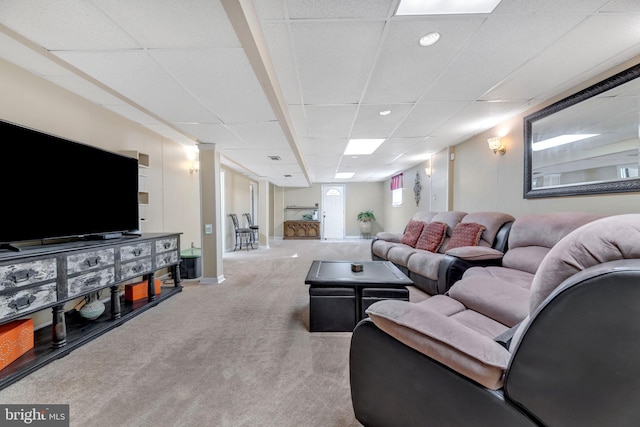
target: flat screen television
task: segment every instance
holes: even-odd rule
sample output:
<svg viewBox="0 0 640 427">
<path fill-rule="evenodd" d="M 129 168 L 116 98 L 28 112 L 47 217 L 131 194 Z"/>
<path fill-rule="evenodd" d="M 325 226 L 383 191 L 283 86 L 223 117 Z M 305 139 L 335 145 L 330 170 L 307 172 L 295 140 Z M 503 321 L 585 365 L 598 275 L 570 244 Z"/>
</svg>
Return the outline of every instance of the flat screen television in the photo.
<svg viewBox="0 0 640 427">
<path fill-rule="evenodd" d="M 35 242 L 44 244 L 51 239 L 70 238 L 115 237 L 122 233 L 138 231 L 138 163 L 136 159 L 6 122 L 0 120 L 0 138 L 2 158 L 0 169 L 0 181 L 2 185 L 2 213 L 0 221 L 0 243 L 4 247 L 9 247 L 18 242 Z"/>
</svg>

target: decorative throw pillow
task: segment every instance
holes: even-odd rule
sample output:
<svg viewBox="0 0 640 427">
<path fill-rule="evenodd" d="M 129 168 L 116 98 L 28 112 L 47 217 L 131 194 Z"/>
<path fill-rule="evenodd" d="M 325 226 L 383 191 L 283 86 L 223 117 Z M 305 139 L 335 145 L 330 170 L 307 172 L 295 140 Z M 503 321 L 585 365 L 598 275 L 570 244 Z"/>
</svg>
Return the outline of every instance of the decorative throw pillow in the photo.
<svg viewBox="0 0 640 427">
<path fill-rule="evenodd" d="M 403 235 L 402 239 L 402 243 L 410 246 L 415 247 L 418 240 L 424 227 L 424 223 L 420 221 L 410 220 Z"/>
<path fill-rule="evenodd" d="M 459 247 L 470 246 L 477 246 L 479 242 L 483 232 L 487 228 L 481 224 L 469 222 L 470 223 L 458 223 L 453 230 L 447 248 L 447 250 Z"/>
<path fill-rule="evenodd" d="M 424 227 L 415 247 L 418 249 L 422 249 L 436 253 L 446 237 L 447 224 L 435 221 L 429 223 Z"/>
</svg>

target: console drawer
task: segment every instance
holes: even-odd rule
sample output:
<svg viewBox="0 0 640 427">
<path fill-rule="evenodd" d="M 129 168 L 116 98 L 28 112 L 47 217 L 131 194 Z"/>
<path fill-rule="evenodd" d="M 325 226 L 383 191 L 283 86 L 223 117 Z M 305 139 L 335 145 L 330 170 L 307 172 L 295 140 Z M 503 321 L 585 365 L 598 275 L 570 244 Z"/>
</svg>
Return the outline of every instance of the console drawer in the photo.
<svg viewBox="0 0 640 427">
<path fill-rule="evenodd" d="M 70 275 L 86 271 L 98 267 L 103 267 L 114 264 L 115 249 L 111 248 L 109 249 L 105 249 L 85 252 L 77 253 L 67 256 L 67 274 Z"/>
<path fill-rule="evenodd" d="M 169 265 L 177 263 L 179 258 L 178 256 L 178 252 L 176 251 L 172 251 L 174 252 L 169 252 L 161 254 L 156 256 L 156 268 L 161 268 L 166 266 Z"/>
<path fill-rule="evenodd" d="M 56 258 L 48 258 L 39 260 L 15 264 L 4 265 L 0 266 L 0 291 L 14 288 L 18 288 L 38 283 L 55 279 L 57 276 Z"/>
<path fill-rule="evenodd" d="M 152 242 L 143 242 L 137 244 L 121 246 L 120 249 L 120 258 L 122 262 L 145 257 L 151 256 L 152 250 Z"/>
<path fill-rule="evenodd" d="M 152 261 L 150 257 L 123 264 L 121 264 L 120 271 L 120 279 L 123 280 L 142 275 L 151 271 L 152 269 Z"/>
<path fill-rule="evenodd" d="M 178 249 L 178 241 L 177 237 L 173 237 L 175 238 L 171 238 L 156 240 L 155 243 L 155 249 L 156 253 L 165 252 L 170 250 L 174 250 Z"/>
<path fill-rule="evenodd" d="M 101 270 L 81 275 L 68 279 L 67 283 L 68 285 L 68 291 L 67 296 L 72 297 L 86 293 L 89 291 L 109 286 L 115 282 L 115 268 L 105 268 Z"/>
<path fill-rule="evenodd" d="M 56 283 L 54 282 L 26 289 L 17 289 L 13 292 L 8 292 L 0 296 L 0 319 L 8 316 L 30 312 L 53 303 L 57 302 Z"/>
</svg>

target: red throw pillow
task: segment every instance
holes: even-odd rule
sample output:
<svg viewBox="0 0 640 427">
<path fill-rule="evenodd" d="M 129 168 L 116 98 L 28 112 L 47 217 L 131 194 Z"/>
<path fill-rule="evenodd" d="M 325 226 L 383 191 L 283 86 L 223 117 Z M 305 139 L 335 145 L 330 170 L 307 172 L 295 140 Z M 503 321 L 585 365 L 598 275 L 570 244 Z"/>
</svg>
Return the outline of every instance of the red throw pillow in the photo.
<svg viewBox="0 0 640 427">
<path fill-rule="evenodd" d="M 418 249 L 422 249 L 436 253 L 446 237 L 447 224 L 435 221 L 429 223 L 424 227 L 415 247 Z"/>
<path fill-rule="evenodd" d="M 446 249 L 448 250 L 459 247 L 470 246 L 477 246 L 480 240 L 482 234 L 486 227 L 477 223 L 458 223 L 453 230 L 448 244 Z"/>
<path fill-rule="evenodd" d="M 424 226 L 424 222 L 418 221 L 410 220 L 403 235 L 401 242 L 414 248 L 420 236 Z"/>
</svg>

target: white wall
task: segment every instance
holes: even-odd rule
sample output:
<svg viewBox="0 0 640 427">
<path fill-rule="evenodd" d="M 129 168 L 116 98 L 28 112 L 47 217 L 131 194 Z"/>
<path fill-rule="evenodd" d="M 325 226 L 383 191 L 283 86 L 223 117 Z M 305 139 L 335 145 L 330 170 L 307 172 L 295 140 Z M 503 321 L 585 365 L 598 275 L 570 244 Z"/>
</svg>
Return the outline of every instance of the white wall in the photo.
<svg viewBox="0 0 640 427">
<path fill-rule="evenodd" d="M 525 116 L 604 79 L 633 65 L 640 61 L 638 57 L 576 87 L 559 96 L 504 123 L 455 147 L 455 160 L 453 164 L 453 209 L 465 211 L 494 210 L 507 212 L 517 217 L 525 213 L 564 211 L 576 211 L 591 212 L 606 215 L 637 212 L 640 205 L 640 193 L 625 193 L 532 199 L 523 199 L 524 174 L 524 151 L 523 120 Z M 495 155 L 488 147 L 486 140 L 490 137 L 503 135 L 507 150 L 505 155 Z"/>
</svg>

